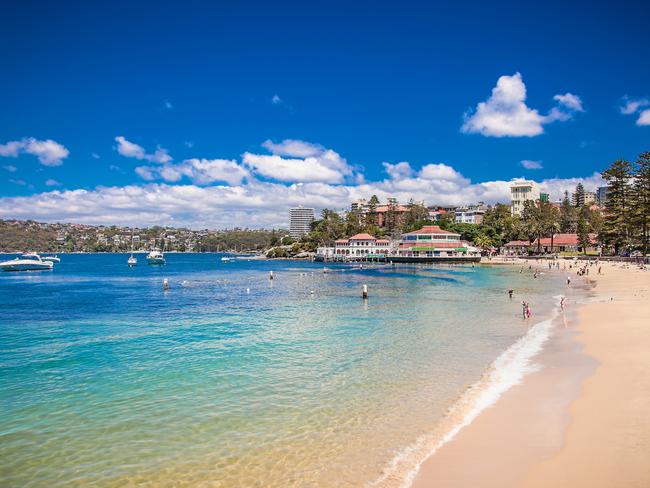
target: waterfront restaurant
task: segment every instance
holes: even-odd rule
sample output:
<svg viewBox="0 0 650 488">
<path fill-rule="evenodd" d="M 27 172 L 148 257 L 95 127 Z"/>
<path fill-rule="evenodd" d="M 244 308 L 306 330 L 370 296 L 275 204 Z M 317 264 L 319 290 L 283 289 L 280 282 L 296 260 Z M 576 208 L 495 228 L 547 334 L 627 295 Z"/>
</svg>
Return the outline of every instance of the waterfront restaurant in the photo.
<svg viewBox="0 0 650 488">
<path fill-rule="evenodd" d="M 459 234 L 443 230 L 438 226 L 425 226 L 418 230 L 408 233 L 402 234 L 400 242 L 398 246 L 398 256 L 403 257 L 436 257 L 447 258 L 471 256 L 480 256 L 479 250 L 471 246 L 466 242 L 461 240 Z"/>
<path fill-rule="evenodd" d="M 340 239 L 335 241 L 334 255 L 339 259 L 352 258 L 382 258 L 387 256 L 391 250 L 391 241 L 387 239 L 378 239 L 371 235 L 365 233 L 361 233 L 353 236 L 348 239 Z"/>
</svg>

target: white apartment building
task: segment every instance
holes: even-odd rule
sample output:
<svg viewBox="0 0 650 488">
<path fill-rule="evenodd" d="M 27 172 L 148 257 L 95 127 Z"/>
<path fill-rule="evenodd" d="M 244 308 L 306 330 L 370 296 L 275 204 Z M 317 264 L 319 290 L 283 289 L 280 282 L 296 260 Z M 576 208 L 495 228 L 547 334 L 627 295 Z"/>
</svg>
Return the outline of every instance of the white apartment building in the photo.
<svg viewBox="0 0 650 488">
<path fill-rule="evenodd" d="M 481 224 L 483 220 L 483 216 L 487 209 L 487 206 L 482 202 L 477 203 L 479 204 L 474 205 L 470 205 L 462 207 L 457 208 L 454 213 L 455 217 L 455 222 L 460 223 Z"/>
<path fill-rule="evenodd" d="M 536 182 L 527 180 L 520 180 L 512 183 L 510 187 L 511 191 L 511 211 L 512 215 L 521 215 L 526 201 L 538 201 L 540 198 L 540 188 Z"/>
<path fill-rule="evenodd" d="M 310 226 L 314 219 L 314 208 L 306 208 L 302 206 L 293 208 L 290 208 L 289 213 L 290 226 L 289 231 L 290 236 L 295 239 L 298 239 L 310 231 Z"/>
</svg>

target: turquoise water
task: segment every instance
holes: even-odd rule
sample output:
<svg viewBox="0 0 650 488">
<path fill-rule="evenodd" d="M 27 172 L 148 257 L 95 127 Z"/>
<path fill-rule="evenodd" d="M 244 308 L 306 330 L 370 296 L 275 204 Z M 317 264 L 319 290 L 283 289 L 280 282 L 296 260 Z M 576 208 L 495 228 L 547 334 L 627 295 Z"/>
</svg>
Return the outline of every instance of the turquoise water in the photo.
<svg viewBox="0 0 650 488">
<path fill-rule="evenodd" d="M 532 322 L 522 321 L 520 299 L 530 300 L 536 318 L 547 314 L 563 278 L 543 274 L 539 279 L 505 266 L 378 267 L 334 265 L 324 274 L 322 264 L 286 261 L 237 261 L 223 264 L 217 254 L 168 254 L 166 267 L 147 266 L 141 254 L 137 268 L 126 267 L 127 255 L 64 255 L 52 272 L 0 273 L 0 478 L 2 486 L 265 486 L 361 486 L 378 480 L 424 434 L 434 432 L 461 394 L 483 374 L 495 358 L 526 333 Z M 360 297 L 362 284 L 369 286 L 370 298 L 364 302 Z M 162 291 L 163 278 L 169 278 L 170 291 Z M 508 300 L 507 288 L 515 288 L 515 300 Z"/>
</svg>

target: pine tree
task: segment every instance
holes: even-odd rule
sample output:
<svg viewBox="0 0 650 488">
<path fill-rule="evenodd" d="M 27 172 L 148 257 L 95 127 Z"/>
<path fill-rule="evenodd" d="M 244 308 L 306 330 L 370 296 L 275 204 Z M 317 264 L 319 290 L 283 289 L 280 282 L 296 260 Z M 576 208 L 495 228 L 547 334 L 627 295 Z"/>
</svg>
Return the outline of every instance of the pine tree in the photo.
<svg viewBox="0 0 650 488">
<path fill-rule="evenodd" d="M 634 197 L 633 202 L 633 215 L 632 219 L 635 226 L 639 232 L 639 238 L 638 242 L 644 256 L 647 254 L 649 245 L 650 217 L 650 152 L 641 153 L 636 163 L 635 178 L 633 188 Z"/>
<path fill-rule="evenodd" d="M 564 197 L 561 204 L 560 211 L 560 228 L 561 232 L 568 233 L 572 233 L 576 231 L 575 225 L 576 221 L 575 210 L 570 201 L 568 191 L 565 191 Z"/>
<path fill-rule="evenodd" d="M 604 244 L 613 246 L 617 255 L 622 248 L 626 248 L 630 246 L 631 188 L 630 183 L 632 176 L 632 166 L 629 161 L 623 160 L 617 160 L 611 164 L 609 168 L 602 173 L 602 178 L 608 183 L 608 198 L 605 206 L 606 210 L 606 216 L 602 231 L 600 235 L 601 240 Z"/>
<path fill-rule="evenodd" d="M 573 198 L 575 207 L 580 207 L 584 205 L 584 199 L 585 191 L 583 186 L 582 183 L 578 183 L 576 187 L 575 192 Z"/>
</svg>

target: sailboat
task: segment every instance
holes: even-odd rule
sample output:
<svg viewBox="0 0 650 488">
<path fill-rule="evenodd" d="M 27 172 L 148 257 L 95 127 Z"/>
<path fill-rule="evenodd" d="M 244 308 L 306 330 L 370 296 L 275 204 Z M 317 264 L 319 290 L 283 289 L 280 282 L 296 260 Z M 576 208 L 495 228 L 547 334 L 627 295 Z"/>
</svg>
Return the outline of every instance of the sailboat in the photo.
<svg viewBox="0 0 650 488">
<path fill-rule="evenodd" d="M 133 254 L 133 230 L 132 233 L 132 237 L 131 250 L 131 254 L 127 261 L 128 266 L 133 266 L 137 265 L 137 259 Z"/>
</svg>

